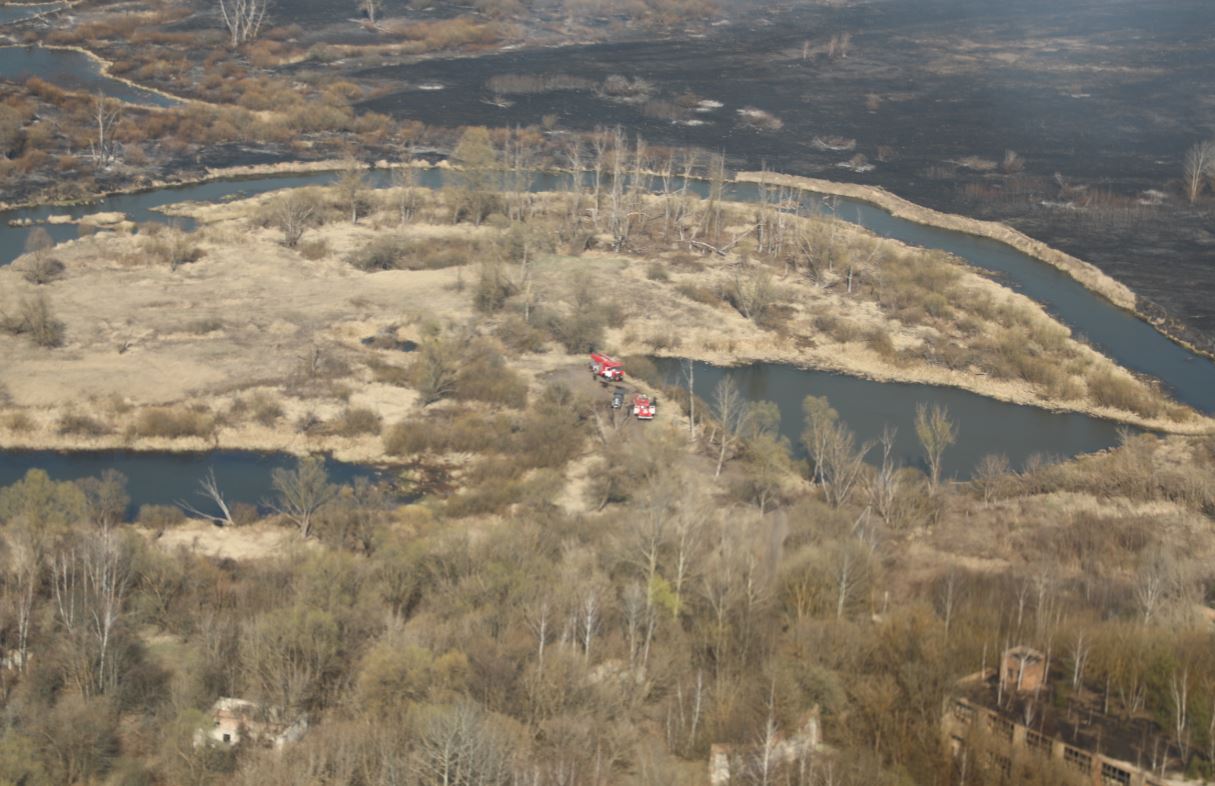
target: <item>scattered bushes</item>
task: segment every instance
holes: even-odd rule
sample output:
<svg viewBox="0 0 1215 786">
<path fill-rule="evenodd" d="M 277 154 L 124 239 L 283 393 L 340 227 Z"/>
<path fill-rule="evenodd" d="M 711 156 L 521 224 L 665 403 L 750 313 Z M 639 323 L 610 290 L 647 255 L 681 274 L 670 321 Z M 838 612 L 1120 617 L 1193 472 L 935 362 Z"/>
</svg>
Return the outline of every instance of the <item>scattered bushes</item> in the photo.
<svg viewBox="0 0 1215 786">
<path fill-rule="evenodd" d="M 890 360 L 896 357 L 896 351 L 893 341 L 888 331 L 879 327 L 870 331 L 866 337 L 866 346 L 884 359 Z"/>
<path fill-rule="evenodd" d="M 362 247 L 349 255 L 347 261 L 356 268 L 369 272 L 388 270 L 431 270 L 463 265 L 478 254 L 480 247 L 478 243 L 466 240 L 442 240 L 411 238 L 399 235 L 381 235 L 370 240 Z"/>
<path fill-rule="evenodd" d="M 666 265 L 660 261 L 655 260 L 648 263 L 646 270 L 646 276 L 648 280 L 659 282 L 668 282 L 670 278 Z"/>
<path fill-rule="evenodd" d="M 48 284 L 60 278 L 65 270 L 65 265 L 59 260 L 46 254 L 39 254 L 23 263 L 22 274 L 26 281 L 35 285 L 43 285 Z"/>
<path fill-rule="evenodd" d="M 12 433 L 17 434 L 25 434 L 33 431 L 35 427 L 34 421 L 24 412 L 15 412 L 7 415 L 3 420 L 3 427 Z"/>
<path fill-rule="evenodd" d="M 192 437 L 213 438 L 219 426 L 216 416 L 204 407 L 188 408 L 154 407 L 142 411 L 128 428 L 126 436 L 140 438 L 160 438 L 175 439 Z"/>
<path fill-rule="evenodd" d="M 229 411 L 230 416 L 238 419 L 248 416 L 255 422 L 266 427 L 272 427 L 283 417 L 285 413 L 277 398 L 264 391 L 257 391 L 249 399 L 241 398 L 234 401 Z"/>
<path fill-rule="evenodd" d="M 590 351 L 602 344 L 607 323 L 605 316 L 596 310 L 577 310 L 565 317 L 553 314 L 549 315 L 546 320 L 546 328 L 551 336 L 565 347 L 568 352 L 575 354 L 582 354 Z"/>
<path fill-rule="evenodd" d="M 502 309 L 505 305 L 508 298 L 515 293 L 516 288 L 506 273 L 503 265 L 495 262 L 488 261 L 480 263 L 478 281 L 473 295 L 474 305 L 478 311 L 485 313 L 493 313 Z"/>
<path fill-rule="evenodd" d="M 155 264 L 166 265 L 174 272 L 181 266 L 194 262 L 203 257 L 203 252 L 193 235 L 174 225 L 166 226 L 158 224 L 148 225 L 142 235 L 142 249 L 147 258 Z"/>
<path fill-rule="evenodd" d="M 580 452 L 584 444 L 585 434 L 577 413 L 571 408 L 546 397 L 542 406 L 528 413 L 511 415 L 502 414 L 490 415 L 465 411 L 437 413 L 433 417 L 399 422 L 388 429 L 384 436 L 385 451 L 391 455 L 404 456 L 426 453 L 472 453 L 507 456 L 518 470 L 561 467 Z"/>
<path fill-rule="evenodd" d="M 63 346 L 65 327 L 63 323 L 54 317 L 49 300 L 44 293 L 40 292 L 33 296 L 25 298 L 21 301 L 16 315 L 5 319 L 2 325 L 4 330 L 14 335 L 28 335 L 37 346 L 45 348 L 53 348 Z"/>
<path fill-rule="evenodd" d="M 504 318 L 495 331 L 495 336 L 509 349 L 516 354 L 529 353 L 537 353 L 545 351 L 548 338 L 547 333 L 524 319 L 521 315 L 511 314 Z"/>
<path fill-rule="evenodd" d="M 381 433 L 382 420 L 378 413 L 369 408 L 349 407 L 328 424 L 328 430 L 335 435 L 346 437 L 354 437 Z"/>
<path fill-rule="evenodd" d="M 1160 416 L 1164 407 L 1158 394 L 1139 380 L 1112 370 L 1098 370 L 1088 376 L 1087 383 L 1090 394 L 1099 405 L 1132 412 L 1148 418 Z"/>
<path fill-rule="evenodd" d="M 69 413 L 62 416 L 58 422 L 57 429 L 59 434 L 64 435 L 91 437 L 98 437 L 113 434 L 113 428 L 100 420 L 88 415 L 77 413 Z"/>
<path fill-rule="evenodd" d="M 301 241 L 297 249 L 300 255 L 304 258 L 311 261 L 316 261 L 324 258 L 328 256 L 330 251 L 327 241 L 322 238 L 309 241 Z"/>
<path fill-rule="evenodd" d="M 149 504 L 140 506 L 137 516 L 136 522 L 145 527 L 159 531 L 182 524 L 187 520 L 184 513 L 179 507 L 172 505 L 161 505 Z"/>
</svg>

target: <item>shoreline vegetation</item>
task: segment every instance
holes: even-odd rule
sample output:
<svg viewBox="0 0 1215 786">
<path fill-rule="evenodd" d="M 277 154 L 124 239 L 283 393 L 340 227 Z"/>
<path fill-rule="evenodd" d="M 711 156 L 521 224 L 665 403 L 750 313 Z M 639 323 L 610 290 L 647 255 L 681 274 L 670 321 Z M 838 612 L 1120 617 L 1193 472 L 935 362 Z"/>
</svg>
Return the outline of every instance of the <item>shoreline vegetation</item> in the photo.
<svg viewBox="0 0 1215 786">
<path fill-rule="evenodd" d="M 1137 310 L 1137 296 L 1130 288 L 1107 275 L 1094 265 L 1041 242 L 1003 223 L 943 212 L 914 203 L 878 186 L 848 183 L 770 172 L 747 171 L 735 174 L 736 182 L 785 186 L 816 193 L 841 196 L 873 204 L 896 217 L 923 225 L 995 240 L 1064 272 L 1091 291 L 1100 295 L 1115 305 L 1143 317 Z"/>
<path fill-rule="evenodd" d="M 719 254 L 654 233 L 634 235 L 640 251 L 617 251 L 609 236 L 579 234 L 576 205 L 592 198 L 557 192 L 503 195 L 528 206 L 529 221 L 451 222 L 470 195 L 462 184 L 436 191 L 414 186 L 372 190 L 348 170 L 336 186 L 287 189 L 233 202 L 179 205 L 164 212 L 197 220 L 199 228 L 189 233 L 153 221 L 134 234 L 106 229 L 54 248 L 67 277 L 48 286 L 75 342 L 61 350 L 13 352 L 12 406 L 4 407 L 0 444 L 10 449 L 194 451 L 216 449 L 330 453 L 339 460 L 370 463 L 393 461 L 379 426 L 428 412 L 410 377 L 412 356 L 365 347 L 367 337 L 386 335 L 424 345 L 439 323 L 474 319 L 481 288 L 497 280 L 500 294 L 554 310 L 547 339 L 538 325 L 497 310 L 487 320 L 501 345 L 531 337 L 509 366 L 534 393 L 546 378 L 580 368 L 585 358 L 575 343 L 558 346 L 581 327 L 570 303 L 594 296 L 618 303 L 595 342 L 625 354 L 687 357 L 724 366 L 766 362 L 841 373 L 880 382 L 911 382 L 954 387 L 1006 402 L 1099 417 L 1157 431 L 1191 435 L 1211 432 L 1212 421 L 1169 401 L 1091 348 L 1072 339 L 1038 304 L 950 257 L 882 238 L 842 221 L 769 214 L 794 243 L 818 246 L 819 269 L 781 272 L 755 244 Z M 715 234 L 741 237 L 759 205 L 640 193 L 632 196 L 654 214 L 680 210 L 686 233 L 704 210 L 716 210 Z M 1006 378 L 968 366 L 949 368 L 914 355 L 956 351 L 967 330 L 987 337 L 994 355 L 1040 341 L 1040 360 L 1011 356 Z M 310 347 L 336 362 L 350 383 L 365 377 L 354 397 L 348 389 L 331 400 L 283 391 L 300 389 L 295 366 Z M 311 195 L 327 217 L 310 224 L 294 248 L 283 246 L 272 213 L 295 193 Z M 140 386 L 138 396 L 120 396 L 132 357 L 146 353 L 143 363 L 170 369 Z M 1085 391 L 1095 375 L 1119 387 L 1141 412 L 1104 404 Z M 54 406 L 29 406 L 46 395 L 24 390 L 24 377 L 57 377 Z M 932 288 L 948 288 L 979 310 L 973 314 L 926 301 Z M 226 368 L 213 357 L 235 341 L 251 354 L 244 369 Z M 770 293 L 762 315 L 739 299 L 758 288 Z M 354 410 L 377 428 L 333 427 Z M 115 331 L 105 311 L 141 315 Z M 356 199 L 356 222 L 341 218 L 343 200 Z M 260 406 L 278 411 L 265 423 L 247 414 Z M 28 254 L 6 273 L 14 279 L 30 264 Z M 244 313 L 259 315 L 253 330 L 237 326 Z M 565 233 L 572 239 L 552 245 L 547 232 Z M 568 242 L 584 243 L 588 250 L 570 253 Z M 221 310 L 195 307 L 211 301 L 226 304 Z M 140 425 L 147 418 L 167 420 L 167 425 Z M 248 167 L 243 174 L 264 174 L 267 167 Z M 141 292 L 150 287 L 160 295 L 151 301 Z M 162 264 L 167 256 L 182 256 L 177 265 Z M 981 349 L 956 361 L 971 364 Z M 70 423 L 73 413 L 92 422 Z"/>
</svg>

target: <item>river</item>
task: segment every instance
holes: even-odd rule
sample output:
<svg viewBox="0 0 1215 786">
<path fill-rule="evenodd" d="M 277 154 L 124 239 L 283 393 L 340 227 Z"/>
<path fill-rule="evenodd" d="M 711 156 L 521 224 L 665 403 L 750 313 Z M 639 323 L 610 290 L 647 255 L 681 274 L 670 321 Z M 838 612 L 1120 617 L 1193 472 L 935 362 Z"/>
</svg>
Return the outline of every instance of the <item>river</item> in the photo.
<svg viewBox="0 0 1215 786">
<path fill-rule="evenodd" d="M 37 77 L 69 91 L 90 92 L 100 91 L 111 98 L 138 105 L 164 107 L 178 105 L 178 100 L 102 75 L 99 62 L 85 53 L 66 49 L 9 46 L 0 48 L 0 79 L 15 82 L 23 82 L 32 77 Z"/>
<path fill-rule="evenodd" d="M 877 441 L 886 427 L 896 428 L 895 453 L 902 466 L 923 466 L 923 459 L 913 424 L 917 403 L 945 406 L 958 428 L 958 441 L 943 454 L 943 474 L 947 477 L 968 478 L 985 454 L 1004 454 L 1015 468 L 1023 466 L 1030 457 L 1061 458 L 1102 450 L 1119 444 L 1122 425 L 1076 413 L 1062 413 L 997 401 L 964 390 L 912 383 L 878 382 L 823 371 L 807 370 L 779 364 L 752 364 L 729 369 L 697 362 L 694 375 L 694 391 L 707 402 L 712 402 L 715 387 L 724 376 L 731 376 L 749 401 L 771 401 L 780 408 L 780 434 L 789 440 L 796 456 L 804 457 L 802 403 L 807 395 L 826 396 L 860 442 Z M 660 372 L 670 383 L 684 385 L 680 361 L 668 358 L 653 359 Z"/>
<path fill-rule="evenodd" d="M 38 15 L 65 7 L 63 3 L 52 2 L 39 4 L 21 5 L 14 5 L 8 4 L 0 5 L 0 25 L 6 25 L 29 19 Z"/>
<path fill-rule="evenodd" d="M 288 454 L 227 450 L 181 453 L 109 450 L 73 452 L 10 450 L 0 452 L 0 488 L 16 482 L 31 468 L 42 468 L 55 480 L 73 480 L 99 476 L 107 469 L 117 470 L 127 477 L 131 515 L 142 505 L 171 505 L 184 501 L 206 512 L 219 512 L 198 493 L 200 481 L 213 470 L 218 485 L 229 505 L 240 503 L 255 505 L 264 511 L 271 496 L 271 473 L 276 468 L 294 468 L 296 459 Z M 349 483 L 360 476 L 376 481 L 384 474 L 375 468 L 326 459 L 326 468 L 333 483 Z"/>
<path fill-rule="evenodd" d="M 900 428 L 900 451 L 909 464 L 917 455 L 911 421 L 917 401 L 931 401 L 947 405 L 961 424 L 961 439 L 947 457 L 947 471 L 962 477 L 985 453 L 1002 452 L 1016 463 L 1035 453 L 1068 457 L 1117 445 L 1119 425 L 1080 414 L 1065 414 L 1001 402 L 951 388 L 878 382 L 783 366 L 757 365 L 738 371 L 749 395 L 781 404 L 784 431 L 795 444 L 801 429 L 800 401 L 808 394 L 827 395 L 862 439 L 874 438 L 886 423 Z M 1182 400 L 1208 413 L 1215 407 L 1215 364 L 1174 343 L 1146 323 L 1087 290 L 1062 272 L 1000 243 L 904 221 L 864 202 L 837 200 L 834 215 L 865 226 L 876 233 L 921 246 L 941 248 L 999 276 L 1005 282 L 1036 299 L 1120 363 L 1158 377 Z M 9 221 L 42 220 L 59 213 L 77 218 L 101 211 L 120 211 L 136 222 L 166 219 L 154 209 L 183 201 L 205 202 L 333 181 L 333 172 L 223 180 L 108 197 L 90 205 L 69 207 L 43 206 L 0 213 L 0 265 L 10 262 L 21 252 L 30 227 L 9 225 Z M 47 465 L 56 475 L 93 474 L 109 464 L 125 466 L 138 504 L 174 499 L 191 490 L 210 459 L 218 471 L 231 460 L 223 454 L 197 456 L 182 463 L 161 454 L 101 453 L 77 461 L 71 454 L 2 453 L 8 477 L 19 475 L 25 467 Z M 45 226 L 58 242 L 76 236 L 78 229 L 69 223 Z M 441 170 L 423 170 L 421 184 L 434 188 L 442 184 Z M 755 198 L 755 186 L 735 184 L 730 196 L 741 199 Z M 263 491 L 247 495 L 252 502 L 265 493 L 268 464 L 251 485 Z M 535 188 L 551 188 L 560 184 L 559 176 L 538 176 Z M 155 491 L 170 474 L 181 481 L 170 493 Z M 716 370 L 705 368 L 702 394 L 709 395 Z M 374 184 L 381 187 L 391 180 L 387 172 L 373 173 Z M 822 197 L 806 194 L 810 206 Z"/>
</svg>

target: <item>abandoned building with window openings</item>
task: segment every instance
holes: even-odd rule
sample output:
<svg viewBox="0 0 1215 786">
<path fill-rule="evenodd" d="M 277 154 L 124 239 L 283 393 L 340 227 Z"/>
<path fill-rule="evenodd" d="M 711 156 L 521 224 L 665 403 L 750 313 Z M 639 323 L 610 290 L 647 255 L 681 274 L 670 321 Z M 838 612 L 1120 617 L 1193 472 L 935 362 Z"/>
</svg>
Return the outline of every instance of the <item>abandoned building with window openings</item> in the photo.
<svg viewBox="0 0 1215 786">
<path fill-rule="evenodd" d="M 1008 782 L 1017 782 L 1019 773 L 1046 768 L 1057 768 L 1072 772 L 1077 783 L 1099 786 L 1176 786 L 1195 782 L 1184 775 L 1185 764 L 1173 739 L 1148 716 L 1125 719 L 1104 713 L 1100 694 L 1072 684 L 1070 676 L 1062 673 L 1047 653 L 1021 646 L 1005 650 L 996 669 L 986 668 L 960 681 L 942 716 L 942 732 L 955 757 L 955 763 L 965 783 L 967 771 L 979 767 L 1003 773 Z"/>
<path fill-rule="evenodd" d="M 208 743 L 229 746 L 247 743 L 281 749 L 288 744 L 299 741 L 307 731 L 308 723 L 304 716 L 284 720 L 282 712 L 264 707 L 258 703 L 237 698 L 223 697 L 215 702 L 211 710 L 212 727 L 195 735 L 195 747 Z"/>
</svg>

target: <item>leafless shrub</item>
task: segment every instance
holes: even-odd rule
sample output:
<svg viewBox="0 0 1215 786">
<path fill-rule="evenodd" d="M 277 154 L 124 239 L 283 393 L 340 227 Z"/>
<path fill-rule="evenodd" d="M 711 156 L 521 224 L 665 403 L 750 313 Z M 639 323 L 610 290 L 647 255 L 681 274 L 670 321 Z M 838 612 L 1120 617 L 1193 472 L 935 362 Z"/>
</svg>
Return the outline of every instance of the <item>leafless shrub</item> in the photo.
<svg viewBox="0 0 1215 786">
<path fill-rule="evenodd" d="M 390 234 L 374 238 L 348 256 L 347 261 L 356 268 L 369 272 L 388 270 L 432 270 L 464 265 L 481 253 L 480 245 L 474 241 L 422 239 Z"/>
<path fill-rule="evenodd" d="M 30 233 L 26 240 L 24 248 L 27 257 L 23 262 L 23 277 L 29 282 L 36 285 L 48 284 L 61 276 L 65 268 L 61 261 L 52 257 L 51 252 L 55 244 L 48 231 L 42 227 L 36 227 Z"/>
<path fill-rule="evenodd" d="M 316 224 L 319 220 L 322 201 L 314 191 L 307 189 L 294 189 L 276 197 L 266 205 L 261 216 L 263 224 L 271 226 L 282 231 L 284 244 L 289 248 L 295 248 L 299 243 L 305 231 Z"/>
<path fill-rule="evenodd" d="M 37 255 L 22 264 L 22 274 L 26 281 L 35 285 L 44 285 L 52 282 L 61 277 L 65 270 L 64 264 L 59 260 L 53 257 L 45 255 Z"/>
<path fill-rule="evenodd" d="M 303 258 L 312 261 L 323 259 L 329 255 L 330 251 L 328 243 L 324 238 L 307 241 L 301 241 L 297 247 L 298 251 Z"/>
<path fill-rule="evenodd" d="M 1012 150 L 1006 150 L 1000 165 L 1001 171 L 1007 175 L 1015 174 L 1024 170 L 1024 161 L 1019 154 Z"/>
<path fill-rule="evenodd" d="M 503 74 L 490 77 L 485 86 L 493 93 L 501 95 L 524 94 L 536 94 L 555 91 L 572 90 L 590 90 L 596 88 L 596 83 L 590 80 L 563 74 Z"/>
<path fill-rule="evenodd" d="M 746 127 L 763 131 L 776 131 L 783 128 L 783 121 L 775 115 L 767 111 L 750 106 L 737 110 L 740 124 Z"/>
<path fill-rule="evenodd" d="M 10 432 L 16 434 L 23 434 L 32 432 L 36 425 L 30 416 L 23 412 L 13 412 L 5 416 L 3 420 L 3 427 Z"/>
<path fill-rule="evenodd" d="M 191 437 L 212 438 L 218 429 L 219 423 L 214 414 L 202 407 L 191 408 L 153 407 L 142 411 L 128 428 L 127 433 L 129 437 L 178 439 Z"/>
<path fill-rule="evenodd" d="M 366 435 L 379 434 L 382 427 L 382 420 L 378 413 L 371 409 L 363 407 L 348 407 L 327 425 L 327 430 L 336 435 L 346 437 L 354 437 Z"/>
<path fill-rule="evenodd" d="M 648 81 L 638 77 L 631 80 L 621 75 L 610 75 L 603 82 L 600 89 L 602 94 L 613 99 L 631 102 L 642 102 L 655 91 L 654 85 Z"/>
<path fill-rule="evenodd" d="M 113 434 L 113 428 L 107 424 L 91 416 L 80 413 L 67 413 L 62 416 L 58 422 L 57 427 L 58 434 L 88 437 L 98 437 Z"/>
<path fill-rule="evenodd" d="M 40 292 L 34 295 L 22 299 L 19 305 L 17 314 L 4 319 L 1 325 L 5 331 L 15 335 L 28 335 L 37 346 L 45 348 L 53 348 L 61 346 L 64 340 L 65 327 L 63 323 L 55 318 L 49 301 L 44 293 Z"/>
<path fill-rule="evenodd" d="M 1090 394 L 1099 405 L 1136 413 L 1146 417 L 1155 417 L 1162 414 L 1164 407 L 1160 396 L 1145 384 L 1131 377 L 1109 370 L 1100 370 L 1089 375 L 1087 381 Z"/>
<path fill-rule="evenodd" d="M 852 138 L 847 138 L 839 136 L 815 136 L 811 143 L 812 147 L 821 151 L 844 152 L 854 150 L 856 146 L 856 140 Z"/>
<path fill-rule="evenodd" d="M 179 525 L 186 521 L 185 513 L 177 505 L 160 505 L 150 504 L 140 506 L 137 516 L 136 521 L 140 525 L 159 532 L 165 529 Z"/>
<path fill-rule="evenodd" d="M 184 331 L 197 335 L 206 335 L 217 332 L 222 331 L 225 326 L 223 321 L 217 317 L 201 317 L 188 323 L 184 327 Z"/>
<path fill-rule="evenodd" d="M 975 155 L 970 155 L 962 158 L 953 160 L 952 162 L 964 168 L 979 172 L 990 172 L 996 170 L 999 164 L 996 161 Z"/>
<path fill-rule="evenodd" d="M 171 225 L 157 231 L 148 233 L 143 237 L 142 250 L 154 263 L 168 266 L 171 270 L 176 271 L 180 266 L 196 261 L 204 255 L 194 236 L 177 225 Z"/>
<path fill-rule="evenodd" d="M 1215 179 L 1215 139 L 1200 141 L 1188 150 L 1183 161 L 1183 187 L 1187 198 L 1190 203 L 1196 202 L 1204 187 L 1205 181 L 1209 178 Z"/>
</svg>

